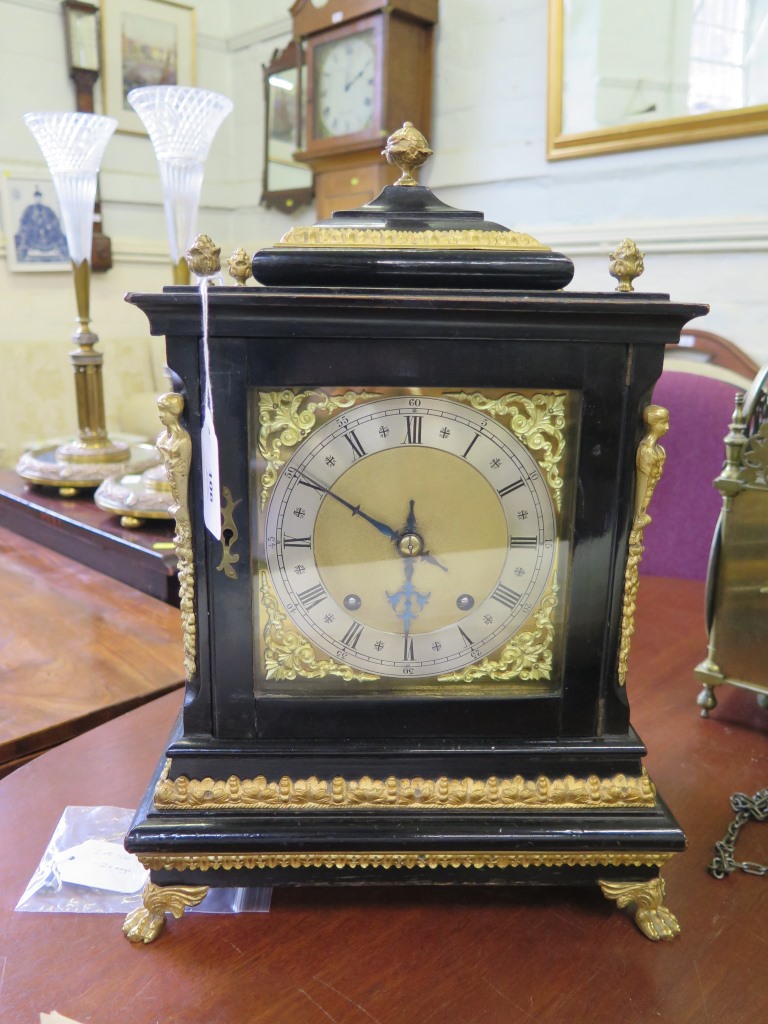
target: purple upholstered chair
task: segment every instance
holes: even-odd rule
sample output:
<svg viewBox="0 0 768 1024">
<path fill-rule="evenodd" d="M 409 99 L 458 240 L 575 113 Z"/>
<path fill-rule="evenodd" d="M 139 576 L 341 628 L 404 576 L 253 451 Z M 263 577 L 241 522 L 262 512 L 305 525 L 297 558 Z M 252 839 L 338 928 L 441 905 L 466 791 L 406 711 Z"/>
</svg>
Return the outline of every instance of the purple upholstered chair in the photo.
<svg viewBox="0 0 768 1024">
<path fill-rule="evenodd" d="M 641 574 L 702 580 L 706 578 L 710 548 L 722 501 L 712 482 L 721 470 L 724 459 L 723 441 L 732 417 L 735 392 L 748 388 L 750 380 L 721 367 L 669 359 L 654 391 L 652 401 L 668 409 L 670 416 L 670 429 L 661 442 L 667 452 L 664 471 L 651 500 L 649 511 L 652 521 L 644 532 L 645 551 L 640 568 Z"/>
</svg>

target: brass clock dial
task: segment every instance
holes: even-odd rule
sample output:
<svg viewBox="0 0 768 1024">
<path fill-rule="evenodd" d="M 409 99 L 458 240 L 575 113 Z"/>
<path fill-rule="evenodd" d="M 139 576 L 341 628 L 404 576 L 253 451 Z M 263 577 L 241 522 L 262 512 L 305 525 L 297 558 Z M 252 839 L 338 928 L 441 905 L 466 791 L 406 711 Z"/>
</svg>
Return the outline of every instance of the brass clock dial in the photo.
<svg viewBox="0 0 768 1024">
<path fill-rule="evenodd" d="M 318 46 L 315 53 L 314 82 L 315 138 L 344 136 L 362 131 L 371 127 L 374 108 L 376 62 L 373 29 L 329 41 Z"/>
<path fill-rule="evenodd" d="M 328 420 L 297 446 L 275 483 L 265 515 L 266 564 L 278 597 L 301 634 L 338 662 L 378 676 L 427 678 L 455 671 L 492 654 L 520 630 L 541 597 L 551 577 L 555 557 L 556 517 L 550 492 L 538 464 L 522 442 L 497 421 L 446 397 L 404 395 L 365 402 Z"/>
</svg>

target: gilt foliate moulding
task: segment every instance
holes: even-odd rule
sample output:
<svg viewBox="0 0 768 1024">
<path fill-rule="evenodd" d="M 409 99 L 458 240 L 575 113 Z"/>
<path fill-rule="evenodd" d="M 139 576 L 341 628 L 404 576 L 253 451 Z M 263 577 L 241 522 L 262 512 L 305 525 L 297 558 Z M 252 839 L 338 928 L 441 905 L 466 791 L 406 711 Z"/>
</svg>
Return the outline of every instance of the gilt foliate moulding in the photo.
<svg viewBox="0 0 768 1024">
<path fill-rule="evenodd" d="M 421 778 L 406 779 L 390 776 L 384 779 L 361 778 L 351 781 L 338 776 L 327 781 L 313 777 L 295 780 L 285 776 L 271 783 L 263 776 L 243 780 L 235 776 L 224 779 L 191 779 L 185 776 L 170 780 L 167 766 L 154 791 L 153 802 L 157 810 L 189 809 L 202 810 L 333 810 L 341 808 L 365 810 L 384 809 L 503 810 L 562 810 L 584 808 L 653 807 L 656 799 L 655 789 L 645 769 L 638 778 L 621 774 L 602 779 L 595 775 L 580 779 L 571 775 L 553 779 L 542 776 L 530 780 L 522 777 L 477 779 Z"/>
<path fill-rule="evenodd" d="M 573 851 L 515 851 L 505 852 L 458 850 L 454 851 L 342 851 L 243 853 L 177 853 L 139 854 L 138 858 L 145 868 L 156 871 L 192 871 L 291 868 L 365 869 L 374 868 L 385 870 L 423 868 L 434 870 L 444 868 L 489 869 L 529 869 L 543 867 L 600 867 L 659 868 L 676 854 L 667 852 Z"/>
<path fill-rule="evenodd" d="M 467 230 L 439 230 L 409 231 L 385 229 L 313 226 L 309 227 L 294 227 L 277 243 L 275 247 L 309 248 L 386 249 L 529 250 L 550 252 L 550 247 L 544 245 L 532 236 L 521 232 L 473 229 Z"/>
<path fill-rule="evenodd" d="M 618 681 L 622 687 L 626 682 L 631 637 L 635 629 L 635 616 L 639 583 L 639 567 L 644 549 L 642 541 L 644 529 L 652 521 L 647 511 L 654 490 L 661 476 L 666 456 L 664 448 L 658 443 L 669 427 L 669 412 L 659 405 L 647 405 L 643 413 L 643 420 L 647 431 L 637 448 L 636 463 L 636 486 L 634 512 L 628 547 L 622 610 L 622 620 L 618 661 Z"/>
</svg>

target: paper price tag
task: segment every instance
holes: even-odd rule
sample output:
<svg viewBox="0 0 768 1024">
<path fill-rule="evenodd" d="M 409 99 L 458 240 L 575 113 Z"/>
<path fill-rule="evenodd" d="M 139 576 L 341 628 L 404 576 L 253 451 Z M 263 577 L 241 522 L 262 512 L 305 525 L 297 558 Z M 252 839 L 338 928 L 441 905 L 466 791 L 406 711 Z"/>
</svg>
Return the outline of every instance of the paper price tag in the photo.
<svg viewBox="0 0 768 1024">
<path fill-rule="evenodd" d="M 89 839 L 82 843 L 61 852 L 57 857 L 56 866 L 59 876 L 63 882 L 125 894 L 133 893 L 139 890 L 145 882 L 147 873 L 135 856 L 116 843 L 95 839 Z"/>
<path fill-rule="evenodd" d="M 207 528 L 217 540 L 221 540 L 221 510 L 219 498 L 220 493 L 218 444 L 211 416 L 207 414 L 204 418 L 201 434 L 201 445 L 203 480 L 204 493 L 203 498 L 204 521 Z"/>
</svg>

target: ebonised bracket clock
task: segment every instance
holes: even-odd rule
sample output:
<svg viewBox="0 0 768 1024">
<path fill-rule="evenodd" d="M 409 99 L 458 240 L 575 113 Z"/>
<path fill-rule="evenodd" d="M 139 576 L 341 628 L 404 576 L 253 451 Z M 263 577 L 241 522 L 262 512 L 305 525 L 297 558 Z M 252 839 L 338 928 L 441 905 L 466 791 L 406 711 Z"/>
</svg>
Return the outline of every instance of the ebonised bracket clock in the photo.
<svg viewBox="0 0 768 1024">
<path fill-rule="evenodd" d="M 651 400 L 667 343 L 707 307 L 631 291 L 640 255 L 628 241 L 616 252 L 612 269 L 621 282 L 614 293 L 568 293 L 573 263 L 529 236 L 445 205 L 410 175 L 430 151 L 423 137 L 407 123 L 388 141 L 386 155 L 404 174 L 369 205 L 292 232 L 252 259 L 258 288 L 213 288 L 208 293 L 208 336 L 201 335 L 201 292 L 188 286 L 128 297 L 148 314 L 153 334 L 164 334 L 176 389 L 160 399 L 163 451 L 174 494 L 187 684 L 183 711 L 125 841 L 151 873 L 142 906 L 123 927 L 132 942 L 154 940 L 169 912 L 178 917 L 213 886 L 434 883 L 591 885 L 634 913 L 638 926 L 651 939 L 670 939 L 680 929 L 665 904 L 660 869 L 686 841 L 643 766 L 645 747 L 630 723 L 626 676 L 648 503 L 661 470 L 667 414 Z M 220 532 L 205 527 L 201 461 L 206 363 L 218 449 Z"/>
</svg>

